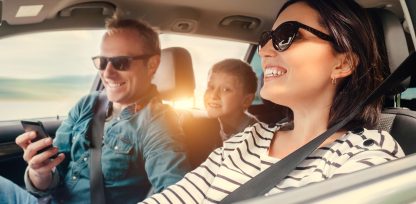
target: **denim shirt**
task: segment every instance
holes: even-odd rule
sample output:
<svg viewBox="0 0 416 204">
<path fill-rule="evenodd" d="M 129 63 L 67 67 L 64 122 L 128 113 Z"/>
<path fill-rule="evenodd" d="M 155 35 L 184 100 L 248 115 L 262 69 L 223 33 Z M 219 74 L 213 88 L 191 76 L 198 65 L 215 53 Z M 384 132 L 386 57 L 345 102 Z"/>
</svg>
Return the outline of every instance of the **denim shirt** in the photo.
<svg viewBox="0 0 416 204">
<path fill-rule="evenodd" d="M 143 109 L 135 113 L 126 107 L 119 115 L 106 123 L 104 129 L 102 156 L 101 160 L 105 186 L 105 192 L 107 203 L 137 203 L 145 198 L 151 185 L 157 193 L 180 180 L 190 169 L 185 153 L 179 141 L 183 134 L 179 126 L 176 114 L 169 106 L 163 105 L 156 95 Z M 89 203 L 90 199 L 89 166 L 89 142 L 87 133 L 93 118 L 93 107 L 99 93 L 93 93 L 81 99 L 78 103 L 70 112 L 68 117 L 58 129 L 54 141 L 54 146 L 58 147 L 59 151 L 65 153 L 65 160 L 58 167 L 54 177 L 59 177 L 59 184 L 51 189 L 55 202 L 76 203 Z"/>
</svg>

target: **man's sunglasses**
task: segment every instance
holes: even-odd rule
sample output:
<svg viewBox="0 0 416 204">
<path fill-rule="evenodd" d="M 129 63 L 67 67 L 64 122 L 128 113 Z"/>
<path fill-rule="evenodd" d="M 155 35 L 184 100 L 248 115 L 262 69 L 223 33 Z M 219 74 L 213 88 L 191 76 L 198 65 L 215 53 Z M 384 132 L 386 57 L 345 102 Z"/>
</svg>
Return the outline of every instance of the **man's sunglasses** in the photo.
<svg viewBox="0 0 416 204">
<path fill-rule="evenodd" d="M 273 46 L 277 51 L 282 52 L 288 49 L 291 45 L 298 34 L 299 27 L 306 30 L 313 34 L 322 39 L 336 44 L 334 38 L 320 31 L 296 21 L 287 21 L 278 26 L 275 30 L 271 31 L 267 31 L 263 32 L 260 38 L 259 43 L 259 49 L 265 46 L 271 38 Z"/>
<path fill-rule="evenodd" d="M 143 54 L 145 55 L 129 56 L 122 56 L 110 57 L 98 56 L 92 57 L 93 62 L 96 68 L 101 71 L 105 70 L 109 62 L 111 63 L 114 68 L 115 69 L 119 71 L 124 71 L 128 70 L 130 66 L 130 62 L 134 60 L 143 60 L 148 58 L 152 56 L 152 54 Z"/>
</svg>

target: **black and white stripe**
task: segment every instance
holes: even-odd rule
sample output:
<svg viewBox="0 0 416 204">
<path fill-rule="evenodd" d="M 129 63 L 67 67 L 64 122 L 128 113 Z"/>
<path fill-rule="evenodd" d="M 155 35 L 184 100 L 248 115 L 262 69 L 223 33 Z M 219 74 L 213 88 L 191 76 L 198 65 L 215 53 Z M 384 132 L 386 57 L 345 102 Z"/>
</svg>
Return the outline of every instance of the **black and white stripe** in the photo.
<svg viewBox="0 0 416 204">
<path fill-rule="evenodd" d="M 147 199 L 143 203 L 153 204 L 154 203 L 216 203 L 223 199 L 225 196 L 255 176 L 269 167 L 280 159 L 268 157 L 268 150 L 275 132 L 279 130 L 282 125 L 278 125 L 270 128 L 267 124 L 261 123 L 257 123 L 242 132 L 224 142 L 224 146 L 213 151 L 207 160 L 175 185 L 170 186 L 166 190 Z M 309 184 L 322 181 L 331 177 L 348 173 L 383 163 L 404 156 L 403 151 L 394 139 L 386 132 L 381 132 L 373 130 L 365 130 L 360 135 L 350 132 L 341 137 L 328 146 L 318 148 L 308 157 L 293 171 L 277 185 L 267 195 L 273 194 Z M 363 142 L 370 139 L 375 141 L 373 144 L 365 146 Z"/>
</svg>

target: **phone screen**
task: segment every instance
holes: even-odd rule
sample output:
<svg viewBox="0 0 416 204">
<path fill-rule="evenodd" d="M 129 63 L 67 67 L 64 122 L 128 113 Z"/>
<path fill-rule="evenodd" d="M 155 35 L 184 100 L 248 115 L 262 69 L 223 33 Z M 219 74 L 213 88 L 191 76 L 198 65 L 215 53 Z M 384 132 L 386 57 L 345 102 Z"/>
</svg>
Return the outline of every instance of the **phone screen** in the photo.
<svg viewBox="0 0 416 204">
<path fill-rule="evenodd" d="M 21 121 L 21 123 L 25 132 L 34 131 L 36 132 L 37 137 L 33 140 L 31 141 L 34 142 L 44 138 L 49 137 L 42 123 L 39 121 L 33 122 L 35 121 Z"/>
<path fill-rule="evenodd" d="M 41 139 L 49 137 L 43 125 L 40 121 L 23 121 L 22 119 L 21 123 L 25 132 L 34 131 L 35 131 L 37 136 L 36 138 L 31 141 L 34 142 L 35 142 Z M 51 145 L 39 151 L 38 153 L 40 153 L 53 147 Z"/>
</svg>

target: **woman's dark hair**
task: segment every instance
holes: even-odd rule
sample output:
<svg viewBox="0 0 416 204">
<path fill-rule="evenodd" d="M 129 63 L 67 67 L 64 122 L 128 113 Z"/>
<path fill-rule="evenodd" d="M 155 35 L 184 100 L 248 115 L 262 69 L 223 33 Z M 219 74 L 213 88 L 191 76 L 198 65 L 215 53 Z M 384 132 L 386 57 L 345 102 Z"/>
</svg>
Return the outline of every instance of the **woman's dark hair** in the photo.
<svg viewBox="0 0 416 204">
<path fill-rule="evenodd" d="M 319 13 L 320 17 L 320 22 L 329 32 L 336 42 L 333 46 L 335 52 L 340 53 L 346 53 L 351 66 L 355 68 L 352 74 L 337 83 L 337 90 L 330 110 L 328 128 L 334 125 L 350 114 L 351 109 L 366 98 L 383 80 L 383 76 L 382 67 L 384 66 L 379 51 L 372 23 L 366 11 L 358 4 L 352 0 L 342 0 L 338 1 L 328 0 L 289 0 L 281 8 L 277 16 L 288 7 L 293 4 L 299 2 L 304 2 Z M 348 130 L 357 127 L 374 128 L 377 124 L 382 105 L 382 98 L 369 104 L 365 105 L 362 111 L 353 118 L 344 128 Z"/>
</svg>

